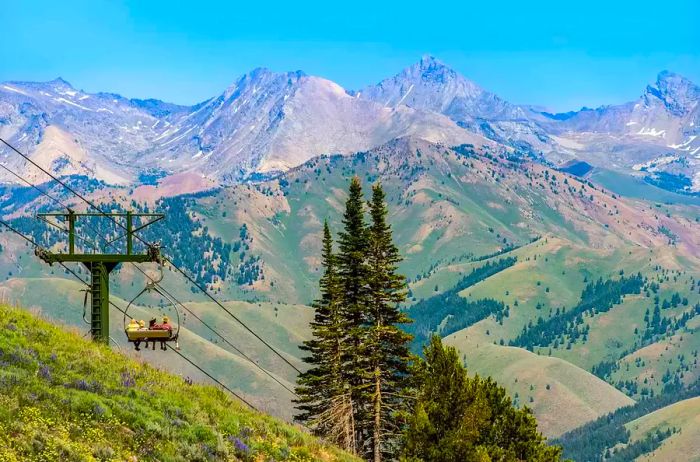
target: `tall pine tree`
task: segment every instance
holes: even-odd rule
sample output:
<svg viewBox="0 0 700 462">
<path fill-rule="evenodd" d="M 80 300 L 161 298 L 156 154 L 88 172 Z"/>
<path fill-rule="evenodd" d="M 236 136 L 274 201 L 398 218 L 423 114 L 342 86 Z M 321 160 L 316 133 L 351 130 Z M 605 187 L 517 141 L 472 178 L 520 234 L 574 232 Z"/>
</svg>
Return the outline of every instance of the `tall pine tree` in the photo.
<svg viewBox="0 0 700 462">
<path fill-rule="evenodd" d="M 351 452 L 360 454 L 369 460 L 381 461 L 384 456 L 396 454 L 399 435 L 397 415 L 406 409 L 403 392 L 406 385 L 410 356 L 408 347 L 411 337 L 400 329 L 399 325 L 409 320 L 397 307 L 405 298 L 405 279 L 396 272 L 401 258 L 392 238 L 392 231 L 386 220 L 387 212 L 384 193 L 380 185 L 375 185 L 369 207 L 371 223 L 366 224 L 365 207 L 360 180 L 355 176 L 351 181 L 343 219 L 343 230 L 339 234 L 337 255 L 333 254 L 331 233 L 324 224 L 323 255 L 324 274 L 320 281 L 321 297 L 315 304 L 316 315 L 312 327 L 313 338 L 302 347 L 311 354 L 304 360 L 313 366 L 299 378 L 297 392 L 301 398 L 296 402 L 301 412 L 297 418 L 311 428 L 316 434 L 332 441 Z"/>
<path fill-rule="evenodd" d="M 331 234 L 328 223 L 324 222 L 322 249 L 322 264 L 324 271 L 319 283 L 321 295 L 314 303 L 315 317 L 311 325 L 313 338 L 305 342 L 301 348 L 310 354 L 303 360 L 313 366 L 299 377 L 296 391 L 299 397 L 296 402 L 301 413 L 295 418 L 309 427 L 316 435 L 324 437 L 346 450 L 354 452 L 355 444 L 354 413 L 351 406 L 350 390 L 342 370 L 347 347 L 345 333 L 347 325 L 341 313 L 341 288 Z"/>
<path fill-rule="evenodd" d="M 343 357 L 343 373 L 351 391 L 351 403 L 355 432 L 355 452 L 364 452 L 366 436 L 365 427 L 362 423 L 366 420 L 366 412 L 359 403 L 363 395 L 366 378 L 367 363 L 361 351 L 366 335 L 366 324 L 369 299 L 369 268 L 366 258 L 369 248 L 369 232 L 365 219 L 364 203 L 361 183 L 358 177 L 353 177 L 350 182 L 349 193 L 343 218 L 343 231 L 339 233 L 339 249 L 337 260 L 341 291 L 341 314 L 346 324 L 346 336 L 347 348 Z"/>
<path fill-rule="evenodd" d="M 412 337 L 398 327 L 411 321 L 398 307 L 406 298 L 406 279 L 397 273 L 397 265 L 402 259 L 393 241 L 391 228 L 387 221 L 388 210 L 385 201 L 385 194 L 380 183 L 372 187 L 372 198 L 369 204 L 371 223 L 369 229 L 369 247 L 366 258 L 369 269 L 368 285 L 369 291 L 369 303 L 366 315 L 365 333 L 361 353 L 368 363 L 364 371 L 364 382 L 360 399 L 360 407 L 364 412 L 358 424 L 370 443 L 364 447 L 367 458 L 376 462 L 396 453 L 400 432 L 398 416 L 406 409 L 405 390 L 408 386 L 410 354 L 409 346 Z"/>
</svg>

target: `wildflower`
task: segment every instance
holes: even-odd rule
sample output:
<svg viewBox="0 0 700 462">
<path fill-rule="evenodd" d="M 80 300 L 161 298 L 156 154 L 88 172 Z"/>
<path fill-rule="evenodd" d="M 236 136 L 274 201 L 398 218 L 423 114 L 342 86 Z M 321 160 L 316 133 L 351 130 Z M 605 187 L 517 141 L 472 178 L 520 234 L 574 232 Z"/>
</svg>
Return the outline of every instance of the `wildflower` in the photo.
<svg viewBox="0 0 700 462">
<path fill-rule="evenodd" d="M 93 414 L 94 414 L 98 417 L 100 417 L 104 415 L 106 411 L 106 409 L 101 406 L 102 405 L 96 404 L 95 405 L 93 408 Z"/>
<path fill-rule="evenodd" d="M 90 388 L 89 384 L 83 379 L 78 379 L 80 380 L 76 380 L 73 384 L 73 388 L 83 391 L 88 391 Z"/>
<path fill-rule="evenodd" d="M 234 438 L 233 443 L 235 448 L 237 452 L 244 454 L 247 454 L 250 450 L 250 448 L 239 438 Z"/>
<path fill-rule="evenodd" d="M 136 384 L 135 378 L 127 371 L 123 371 L 121 374 L 121 382 L 123 387 L 127 388 L 134 387 Z"/>
<path fill-rule="evenodd" d="M 51 379 L 51 373 L 50 369 L 47 365 L 41 364 L 38 370 L 38 376 L 48 381 L 52 380 Z"/>
</svg>

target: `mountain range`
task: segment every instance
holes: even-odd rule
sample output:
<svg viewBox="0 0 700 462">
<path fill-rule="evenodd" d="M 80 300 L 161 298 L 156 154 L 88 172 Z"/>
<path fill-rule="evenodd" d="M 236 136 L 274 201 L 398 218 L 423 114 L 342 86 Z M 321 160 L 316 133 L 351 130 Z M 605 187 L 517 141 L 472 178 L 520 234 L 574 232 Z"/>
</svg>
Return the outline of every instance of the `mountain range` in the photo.
<svg viewBox="0 0 700 462">
<path fill-rule="evenodd" d="M 76 89 L 61 78 L 46 83 L 8 82 L 0 84 L 0 135 L 34 157 L 35 161 L 59 175 L 85 174 L 115 185 L 138 184 L 150 179 L 180 174 L 205 178 L 220 184 L 231 184 L 253 177 L 285 171 L 321 154 L 347 154 L 370 149 L 397 138 L 411 136 L 448 145 L 469 144 L 534 156 L 556 167 L 579 161 L 645 178 L 674 191 L 690 193 L 700 191 L 700 87 L 679 75 L 664 71 L 643 92 L 638 100 L 620 105 L 553 114 L 528 106 L 513 104 L 473 83 L 434 57 L 428 56 L 394 76 L 360 90 L 347 90 L 331 81 L 297 72 L 276 73 L 260 68 L 243 75 L 219 95 L 191 107 L 151 100 L 129 99 L 110 93 L 91 94 Z M 33 176 L 31 170 L 5 150 L 3 160 Z"/>
<path fill-rule="evenodd" d="M 322 223 L 327 219 L 335 235 L 340 230 L 349 177 L 358 176 L 366 186 L 380 180 L 385 190 L 394 239 L 404 259 L 398 269 L 408 280 L 408 298 L 403 306 L 415 323 L 407 328 L 418 337 L 437 332 L 458 351 L 469 372 L 492 377 L 505 387 L 516 405 L 531 407 L 545 436 L 559 439 L 571 460 L 630 460 L 659 453 L 668 461 L 699 457 L 697 413 L 700 384 L 700 221 L 698 189 L 698 86 L 677 75 L 664 71 L 632 103 L 556 114 L 531 106 L 513 104 L 484 89 L 430 56 L 393 77 L 354 92 L 302 72 L 276 73 L 259 68 L 239 78 L 219 96 L 191 107 L 77 90 L 61 79 L 43 83 L 0 83 L 0 136 L 30 155 L 34 161 L 71 181 L 74 188 L 109 210 L 162 211 L 168 217 L 143 231 L 144 239 L 160 242 L 164 252 L 299 369 L 303 366 L 300 344 L 309 337 L 319 276 Z M 174 271 L 166 271 L 162 285 L 220 334 L 182 312 L 181 348 L 201 366 L 258 407 L 288 420 L 293 414 L 292 395 L 254 365 L 258 363 L 289 388 L 297 378 L 294 370 Z M 0 232 L 0 296 L 57 321 L 83 328 L 84 287 L 58 267 L 47 267 L 34 256 L 32 247 L 11 232 Z M 64 238 L 32 217 L 36 211 L 56 206 L 24 184 L 0 184 L 0 215 L 45 247 L 57 246 Z M 78 211 L 86 206 L 5 148 L 0 159 Z M 111 300 L 125 307 L 147 281 L 130 266 L 123 265 L 111 275 Z M 139 358 L 188 377 L 206 381 L 201 372 L 172 355 L 141 351 Z M 122 315 L 112 312 L 112 338 L 123 342 Z M 155 298 L 134 308 L 146 318 Z M 486 306 L 501 306 L 496 312 L 473 308 Z M 82 228 L 81 238 L 98 238 Z"/>
</svg>

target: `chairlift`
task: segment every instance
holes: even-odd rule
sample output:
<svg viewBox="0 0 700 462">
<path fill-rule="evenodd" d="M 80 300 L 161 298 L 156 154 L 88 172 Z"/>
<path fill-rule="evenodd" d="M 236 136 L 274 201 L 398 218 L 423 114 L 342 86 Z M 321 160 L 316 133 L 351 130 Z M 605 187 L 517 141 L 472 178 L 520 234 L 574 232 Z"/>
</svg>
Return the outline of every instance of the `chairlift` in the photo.
<svg viewBox="0 0 700 462">
<path fill-rule="evenodd" d="M 147 349 L 150 343 L 155 351 L 156 343 L 160 343 L 160 349 L 164 351 L 167 350 L 166 342 L 175 342 L 175 348 L 179 350 L 179 345 L 178 340 L 180 328 L 180 316 L 175 301 L 161 289 L 158 284 L 163 280 L 163 269 L 162 262 L 159 262 L 159 278 L 148 280 L 145 286 L 129 303 L 124 313 L 123 321 L 124 329 L 128 342 L 133 343 L 136 351 L 140 351 L 140 344 L 144 342 Z M 166 306 L 170 308 L 174 311 L 176 318 L 176 323 L 173 327 L 168 316 L 164 316 L 162 323 L 158 324 L 155 317 L 150 319 L 148 326 L 142 320 L 140 322 L 128 317 L 129 310 L 136 300 L 146 293 L 155 293 L 159 295 L 167 301 Z"/>
</svg>

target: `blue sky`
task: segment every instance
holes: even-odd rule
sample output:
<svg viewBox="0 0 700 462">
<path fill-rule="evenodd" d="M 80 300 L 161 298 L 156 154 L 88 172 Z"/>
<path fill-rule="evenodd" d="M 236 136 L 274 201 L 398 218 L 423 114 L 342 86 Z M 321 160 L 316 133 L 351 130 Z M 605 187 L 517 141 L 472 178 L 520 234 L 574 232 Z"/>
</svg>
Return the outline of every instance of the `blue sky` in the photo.
<svg viewBox="0 0 700 462">
<path fill-rule="evenodd" d="M 301 69 L 308 73 L 332 79 L 347 88 L 360 88 L 394 74 L 426 54 L 434 55 L 482 86 L 515 103 L 541 104 L 557 111 L 622 102 L 636 98 L 661 69 L 670 69 L 700 83 L 700 4 L 697 0 L 635 1 L 553 1 L 407 2 L 355 1 L 351 2 L 255 1 L 185 2 L 167 1 L 9 1 L 2 7 L 3 29 L 0 44 L 0 80 L 48 80 L 60 76 L 85 91 L 113 91 L 129 97 L 154 97 L 178 103 L 194 103 L 218 94 L 239 75 L 260 65 L 278 71 Z"/>
</svg>

